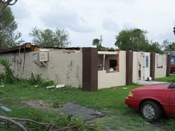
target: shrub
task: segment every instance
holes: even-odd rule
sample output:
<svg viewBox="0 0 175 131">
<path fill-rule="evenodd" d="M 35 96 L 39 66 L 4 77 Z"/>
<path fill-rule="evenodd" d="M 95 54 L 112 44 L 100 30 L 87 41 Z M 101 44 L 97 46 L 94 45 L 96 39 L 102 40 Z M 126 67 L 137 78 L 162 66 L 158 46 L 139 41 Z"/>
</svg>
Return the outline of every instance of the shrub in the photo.
<svg viewBox="0 0 175 131">
<path fill-rule="evenodd" d="M 42 85 L 40 84 L 44 81 L 43 80 L 41 76 L 41 74 L 36 74 L 35 76 L 32 72 L 31 74 L 31 77 L 29 79 L 29 83 L 33 85 L 39 85 L 37 86 Z"/>
<path fill-rule="evenodd" d="M 68 115 L 63 113 L 59 113 L 58 116 L 57 123 L 56 121 L 57 126 L 61 128 L 66 127 L 73 127 L 68 130 L 72 131 L 70 130 L 75 131 L 75 130 L 78 131 L 99 131 L 100 129 L 100 128 L 98 124 L 94 122 L 93 124 L 93 122 L 90 124 L 85 122 L 83 118 L 79 117 L 71 116 L 73 115 Z"/>
<path fill-rule="evenodd" d="M 0 82 L 4 81 L 5 75 L 4 73 L 0 73 Z"/>
<path fill-rule="evenodd" d="M 9 60 L 6 58 L 1 58 L 0 60 L 0 64 L 4 67 L 5 73 L 4 81 L 5 79 L 5 81 L 10 83 L 13 84 L 17 81 L 17 78 L 15 77 L 13 72 L 11 68 L 10 69 L 11 64 Z"/>
</svg>

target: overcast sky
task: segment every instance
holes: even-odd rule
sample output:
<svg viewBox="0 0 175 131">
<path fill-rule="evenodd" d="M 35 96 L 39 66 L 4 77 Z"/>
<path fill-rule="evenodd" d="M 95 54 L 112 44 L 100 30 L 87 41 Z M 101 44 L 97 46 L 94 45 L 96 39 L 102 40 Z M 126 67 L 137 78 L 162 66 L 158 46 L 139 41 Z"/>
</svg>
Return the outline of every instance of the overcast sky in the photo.
<svg viewBox="0 0 175 131">
<path fill-rule="evenodd" d="M 173 34 L 173 28 L 175 24 L 175 11 L 174 7 L 175 3 L 175 0 L 41 0 L 43 1 L 35 0 L 19 0 L 14 6 L 10 6 L 14 14 L 16 22 L 18 23 L 18 29 L 22 34 L 22 38 L 27 42 L 31 42 L 32 39 L 29 34 L 35 26 L 40 29 L 44 29 L 48 28 L 53 29 L 65 29 L 69 34 L 69 39 L 72 47 L 81 46 L 91 46 L 93 38 L 100 38 L 100 35 L 102 35 L 102 45 L 108 47 L 114 47 L 115 38 L 121 30 L 126 29 L 130 29 L 137 28 L 145 30 L 148 32 L 147 36 L 149 40 L 156 41 L 162 43 L 163 40 L 175 41 L 175 37 Z"/>
</svg>

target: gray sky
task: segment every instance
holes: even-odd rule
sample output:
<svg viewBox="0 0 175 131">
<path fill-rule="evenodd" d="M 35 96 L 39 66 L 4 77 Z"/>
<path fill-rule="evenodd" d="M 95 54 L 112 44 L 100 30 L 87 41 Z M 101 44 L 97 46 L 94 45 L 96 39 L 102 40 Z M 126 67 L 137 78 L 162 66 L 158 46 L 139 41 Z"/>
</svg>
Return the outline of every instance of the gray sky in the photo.
<svg viewBox="0 0 175 131">
<path fill-rule="evenodd" d="M 18 29 L 22 34 L 22 38 L 27 42 L 31 42 L 32 39 L 29 34 L 35 26 L 40 29 L 44 29 L 48 28 L 53 29 L 59 28 L 60 29 L 65 29 L 69 34 L 70 46 L 87 46 L 91 46 L 93 38 L 100 38 L 101 34 L 103 39 L 102 45 L 108 47 L 114 47 L 115 38 L 121 30 L 126 29 L 139 28 L 147 31 L 148 32 L 147 36 L 149 40 L 156 41 L 160 43 L 164 40 L 175 41 L 175 37 L 173 34 L 173 28 L 175 24 L 175 9 L 174 11 L 175 0 L 44 0 L 40 1 L 32 0 L 18 0 L 18 2 L 13 6 L 11 8 L 14 14 L 16 22 L 18 23 Z"/>
</svg>

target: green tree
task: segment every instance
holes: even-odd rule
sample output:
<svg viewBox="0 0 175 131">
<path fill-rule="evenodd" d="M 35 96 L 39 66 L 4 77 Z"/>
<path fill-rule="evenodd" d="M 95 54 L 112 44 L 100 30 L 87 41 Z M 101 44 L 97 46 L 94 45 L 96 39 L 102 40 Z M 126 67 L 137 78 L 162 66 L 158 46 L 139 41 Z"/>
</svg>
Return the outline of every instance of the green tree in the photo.
<svg viewBox="0 0 175 131">
<path fill-rule="evenodd" d="M 15 21 L 14 15 L 12 13 L 11 9 L 8 7 L 7 7 L 0 16 L 0 49 L 11 47 L 15 45 L 15 41 L 21 37 L 21 33 L 17 32 L 16 34 L 17 24 Z M 0 7 L 2 7 L 2 3 L 0 3 Z"/>
<path fill-rule="evenodd" d="M 147 50 L 149 47 L 149 42 L 146 37 L 147 36 L 145 36 L 147 32 L 140 29 L 131 29 L 129 30 L 123 30 L 118 34 L 120 35 L 116 36 L 116 40 L 115 44 L 119 49 L 124 50 L 140 51 L 147 51 Z"/>
<path fill-rule="evenodd" d="M 68 34 L 65 30 L 61 30 L 57 29 L 54 31 L 50 29 L 41 30 L 36 28 L 36 26 L 29 35 L 33 37 L 33 44 L 43 46 L 58 47 L 67 47 L 69 45 L 68 38 L 69 35 Z"/>
<path fill-rule="evenodd" d="M 116 50 L 114 48 L 110 47 L 106 47 L 102 46 L 102 38 L 101 40 L 97 38 L 95 38 L 94 40 L 93 38 L 92 45 L 95 45 L 99 51 L 100 50 L 104 51 L 111 50 Z"/>
<path fill-rule="evenodd" d="M 96 39 L 93 39 L 92 44 L 93 45 L 97 46 L 97 48 L 101 48 L 102 47 L 101 42 L 98 38 L 94 38 Z"/>
<path fill-rule="evenodd" d="M 164 52 L 161 50 L 162 46 L 157 42 L 151 42 L 149 45 L 148 49 L 145 51 L 158 53 L 162 54 Z"/>
<path fill-rule="evenodd" d="M 163 43 L 164 52 L 165 51 L 175 51 L 175 42 L 169 42 L 168 40 L 164 40 Z"/>
</svg>

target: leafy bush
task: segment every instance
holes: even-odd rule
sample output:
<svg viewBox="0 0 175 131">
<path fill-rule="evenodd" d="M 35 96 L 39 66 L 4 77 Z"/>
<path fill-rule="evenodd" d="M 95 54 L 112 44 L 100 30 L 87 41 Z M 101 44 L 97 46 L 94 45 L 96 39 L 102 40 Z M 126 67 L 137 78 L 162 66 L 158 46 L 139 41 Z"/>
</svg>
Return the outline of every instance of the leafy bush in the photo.
<svg viewBox="0 0 175 131">
<path fill-rule="evenodd" d="M 44 120 L 43 116 L 41 112 L 33 109 L 32 111 L 32 109 L 30 110 L 29 111 L 27 115 L 27 118 L 40 122 L 43 122 L 43 118 Z M 31 128 L 32 128 L 36 131 L 44 131 L 45 130 L 43 126 L 43 128 L 40 126 L 33 123 L 28 123 L 27 125 Z"/>
<path fill-rule="evenodd" d="M 10 69 L 11 64 L 9 60 L 6 58 L 1 58 L 0 61 L 0 65 L 2 65 L 3 66 L 5 71 L 5 75 L 4 79 L 5 81 L 10 83 L 13 84 L 17 81 L 17 78 L 15 77 L 13 72 L 11 68 Z"/>
<path fill-rule="evenodd" d="M 32 72 L 31 74 L 31 77 L 29 79 L 29 83 L 33 85 L 39 85 L 37 86 L 42 85 L 40 84 L 44 81 L 43 80 L 41 76 L 41 74 L 36 74 L 35 76 Z"/>
<path fill-rule="evenodd" d="M 4 80 L 5 76 L 5 74 L 4 73 L 0 73 L 0 82 L 2 82 Z"/>
<path fill-rule="evenodd" d="M 86 121 L 82 120 L 84 119 L 80 117 L 73 117 L 72 115 L 68 115 L 63 113 L 59 113 L 58 118 L 56 122 L 56 123 L 59 128 L 70 127 L 72 128 L 68 129 L 68 130 L 73 131 L 77 130 L 75 131 L 99 131 L 100 129 L 99 125 L 98 125 L 95 123 L 91 124 L 93 123 L 89 124 L 84 122 Z"/>
</svg>

